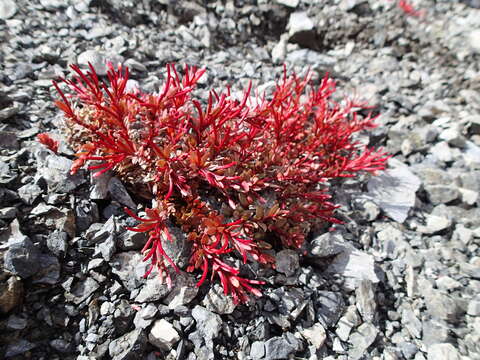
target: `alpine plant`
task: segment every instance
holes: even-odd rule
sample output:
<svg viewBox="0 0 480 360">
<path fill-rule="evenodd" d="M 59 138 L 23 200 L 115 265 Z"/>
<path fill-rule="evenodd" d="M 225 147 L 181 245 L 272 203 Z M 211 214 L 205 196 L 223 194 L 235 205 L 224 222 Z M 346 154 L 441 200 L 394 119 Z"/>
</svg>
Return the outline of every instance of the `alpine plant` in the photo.
<svg viewBox="0 0 480 360">
<path fill-rule="evenodd" d="M 87 72 L 72 64 L 73 77 L 61 80 L 70 89 L 66 95 L 54 81 L 60 97 L 55 103 L 64 114 L 68 141 L 77 153 L 70 173 L 86 166 L 98 176 L 110 170 L 133 188 L 150 197 L 152 205 L 140 216 L 125 208 L 125 212 L 139 223 L 128 230 L 149 234 L 142 253 L 150 265 L 145 277 L 156 268 L 160 278 L 171 284 L 171 271 L 178 271 L 178 267 L 164 250 L 164 242 L 175 241 L 171 226 L 179 227 L 186 235 L 192 249 L 186 271 L 199 271 L 198 287 L 207 280 L 219 279 L 226 295 L 231 294 L 235 302 L 247 302 L 250 294 L 261 296 L 258 286 L 264 282 L 240 276 L 240 268 L 234 266 L 235 255 L 243 264 L 252 261 L 275 267 L 273 247 L 298 248 L 304 243 L 311 226 L 320 222 L 340 222 L 332 215 L 337 206 L 330 201 L 329 184 L 332 179 L 354 177 L 361 171 L 373 173 L 384 168 L 388 157 L 382 151 L 369 148 L 354 139 L 353 134 L 374 127 L 372 115 L 362 116 L 366 106 L 347 99 L 340 104 L 332 100 L 336 82 L 325 76 L 317 87 L 311 85 L 311 74 L 301 77 L 284 73 L 271 95 L 252 95 L 251 84 L 240 99 L 233 97 L 229 89 L 220 93 L 211 89 L 207 101 L 196 100 L 191 93 L 206 70 L 185 66 L 181 76 L 174 65 L 166 65 L 166 80 L 159 94 L 142 93 L 138 89 L 127 91 L 128 69 L 110 65 L 106 80 L 101 80 L 91 65 Z M 56 151 L 56 144 L 43 133 L 39 140 Z"/>
</svg>

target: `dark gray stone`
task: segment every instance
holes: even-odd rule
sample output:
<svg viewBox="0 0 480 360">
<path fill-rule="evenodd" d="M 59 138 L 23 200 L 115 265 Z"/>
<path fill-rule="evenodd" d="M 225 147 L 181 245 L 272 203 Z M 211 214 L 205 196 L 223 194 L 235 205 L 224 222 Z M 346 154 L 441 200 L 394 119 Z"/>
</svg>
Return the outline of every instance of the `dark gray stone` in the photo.
<svg viewBox="0 0 480 360">
<path fill-rule="evenodd" d="M 41 265 L 40 260 L 41 256 L 40 252 L 27 237 L 25 239 L 11 243 L 8 250 L 4 256 L 4 263 L 5 269 L 23 278 L 27 278 L 32 276 L 39 270 Z"/>
<path fill-rule="evenodd" d="M 145 349 L 147 343 L 147 339 L 146 335 L 143 330 L 139 329 L 135 329 L 130 332 L 125 334 L 118 338 L 112 341 L 109 345 L 109 354 L 113 360 L 134 360 L 138 359 L 140 353 L 141 355 Z"/>
<path fill-rule="evenodd" d="M 285 359 L 289 359 L 291 355 L 295 354 L 295 347 L 282 337 L 274 337 L 265 342 L 265 359 L 272 360 Z"/>
</svg>

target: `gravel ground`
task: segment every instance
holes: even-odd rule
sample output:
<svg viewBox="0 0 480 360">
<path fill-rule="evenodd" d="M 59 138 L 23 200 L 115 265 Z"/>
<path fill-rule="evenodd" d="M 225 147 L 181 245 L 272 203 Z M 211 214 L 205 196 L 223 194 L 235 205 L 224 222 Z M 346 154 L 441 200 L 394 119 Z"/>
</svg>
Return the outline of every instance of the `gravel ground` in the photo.
<svg viewBox="0 0 480 360">
<path fill-rule="evenodd" d="M 227 0 L 223 1 L 115 0 L 0 0 L 0 256 L 0 359 L 152 359 L 376 359 L 453 360 L 480 359 L 480 180 L 480 0 L 420 0 L 414 3 L 420 14 L 408 14 L 389 0 Z M 346 222 L 325 233 L 312 233 L 307 255 L 292 251 L 279 252 L 277 271 L 251 268 L 265 282 L 263 298 L 239 307 L 222 295 L 219 285 L 194 287 L 198 274 L 178 273 L 171 291 L 154 279 L 141 279 L 145 266 L 138 251 L 146 239 L 123 229 L 128 220 L 122 206 L 136 207 L 135 197 L 111 174 L 93 182 L 85 171 L 70 177 L 72 151 L 62 142 L 57 156 L 35 142 L 36 133 L 55 130 L 62 117 L 53 105 L 51 80 L 67 74 L 68 64 L 92 62 L 99 73 L 105 72 L 104 60 L 123 63 L 131 68 L 133 83 L 146 91 L 156 91 L 161 86 L 166 62 L 188 63 L 209 69 L 198 94 L 204 97 L 209 88 L 223 89 L 229 83 L 236 92 L 252 81 L 266 91 L 283 72 L 283 64 L 302 75 L 308 67 L 319 77 L 328 72 L 337 79 L 340 92 L 366 99 L 380 115 L 378 128 L 362 140 L 385 147 L 392 156 L 388 170 L 376 177 L 351 180 L 335 188 L 335 199 L 341 206 L 337 216 Z"/>
</svg>

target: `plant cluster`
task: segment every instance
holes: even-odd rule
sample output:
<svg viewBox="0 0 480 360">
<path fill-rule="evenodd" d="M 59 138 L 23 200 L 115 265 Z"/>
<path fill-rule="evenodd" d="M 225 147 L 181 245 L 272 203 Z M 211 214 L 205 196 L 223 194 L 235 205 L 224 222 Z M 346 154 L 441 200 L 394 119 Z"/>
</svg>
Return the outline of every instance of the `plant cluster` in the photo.
<svg viewBox="0 0 480 360">
<path fill-rule="evenodd" d="M 145 209 L 145 215 L 138 216 L 126 208 L 127 213 L 138 221 L 138 225 L 129 230 L 148 233 L 148 239 L 142 251 L 150 265 L 147 275 L 155 268 L 166 282 L 171 283 L 169 271 L 178 267 L 165 252 L 163 243 L 174 240 L 169 229 L 172 223 L 184 230 L 191 245 L 191 254 L 187 271 L 201 270 L 198 287 L 208 278 L 219 278 L 226 294 L 231 294 L 235 302 L 246 302 L 250 293 L 261 296 L 258 286 L 263 282 L 240 276 L 240 269 L 232 265 L 231 255 L 237 254 L 243 263 L 254 261 L 275 266 L 271 247 L 277 242 L 287 248 L 299 248 L 304 241 L 312 224 L 323 221 L 338 222 L 332 215 L 337 206 L 330 201 L 329 180 L 355 176 L 360 171 L 373 172 L 384 169 L 387 157 L 382 151 L 367 148 L 353 138 L 354 133 L 374 127 L 372 116 L 361 116 L 359 111 L 365 109 L 363 105 L 350 100 L 334 103 L 335 82 L 326 75 L 317 87 L 311 86 L 311 76 L 284 75 L 277 83 L 272 95 L 252 95 L 251 84 L 240 99 L 234 99 L 229 89 L 221 93 L 212 90 L 204 103 L 194 98 L 192 92 L 205 71 L 186 65 L 181 76 L 173 65 L 167 65 L 165 82 L 159 94 L 145 94 L 138 91 L 127 92 L 128 69 L 110 67 L 106 81 L 100 80 L 92 66 L 85 72 L 73 64 L 74 77 L 62 80 L 73 91 L 66 96 L 56 82 L 54 85 L 62 98 L 55 103 L 64 112 L 69 141 L 77 153 L 71 172 L 75 172 L 86 164 L 99 175 L 111 169 L 126 182 L 149 192 L 153 199 L 151 208 Z M 41 137 L 46 145 L 53 144 Z"/>
</svg>

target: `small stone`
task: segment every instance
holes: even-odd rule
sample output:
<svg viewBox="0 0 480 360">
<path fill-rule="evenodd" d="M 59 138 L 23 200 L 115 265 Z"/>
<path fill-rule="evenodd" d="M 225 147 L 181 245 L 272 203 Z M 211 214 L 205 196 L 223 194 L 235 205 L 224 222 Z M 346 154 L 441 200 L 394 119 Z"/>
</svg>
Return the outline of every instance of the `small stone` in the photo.
<svg viewBox="0 0 480 360">
<path fill-rule="evenodd" d="M 389 217 L 398 222 L 402 223 L 407 219 L 410 208 L 414 206 L 416 197 L 416 192 L 419 188 L 421 184 L 420 179 L 411 172 L 407 166 L 397 161 L 391 159 L 388 164 L 394 168 L 387 169 L 378 176 L 372 177 L 367 184 L 369 194 L 372 198 L 385 212 Z"/>
<path fill-rule="evenodd" d="M 428 349 L 427 356 L 427 360 L 461 360 L 462 358 L 459 353 L 457 349 L 450 343 L 443 343 L 441 344 L 437 344 L 431 345 Z"/>
<path fill-rule="evenodd" d="M 101 286 L 93 279 L 89 277 L 79 282 L 73 287 L 71 291 L 65 294 L 65 300 L 72 302 L 77 305 L 81 303 L 85 300 Z"/>
<path fill-rule="evenodd" d="M 340 274 L 346 278 L 344 284 L 345 288 L 353 290 L 357 287 L 361 280 L 368 280 L 375 284 L 380 281 L 373 256 L 356 249 L 350 249 L 338 255 L 337 255 L 327 269 L 327 273 Z"/>
<path fill-rule="evenodd" d="M 231 314 L 235 310 L 236 306 L 233 301 L 232 297 L 228 296 L 225 296 L 223 290 L 219 284 L 214 284 L 210 289 L 202 303 L 207 310 L 214 312 L 218 314 Z"/>
<path fill-rule="evenodd" d="M 5 269 L 16 275 L 20 276 L 22 278 L 26 278 L 30 277 L 36 273 L 40 266 L 40 252 L 27 237 L 25 239 L 10 244 L 8 250 L 4 256 L 4 263 Z"/>
<path fill-rule="evenodd" d="M 265 346 L 264 342 L 258 341 L 256 341 L 252 343 L 250 353 L 251 358 L 255 360 L 260 359 L 262 359 L 265 355 Z"/>
<path fill-rule="evenodd" d="M 376 308 L 377 306 L 375 296 L 374 288 L 372 282 L 368 280 L 361 280 L 356 290 L 356 296 L 357 300 L 356 305 L 359 312 L 365 322 L 373 322 L 376 316 Z"/>
<path fill-rule="evenodd" d="M 352 347 L 349 351 L 349 360 L 357 360 L 361 359 L 366 352 L 370 345 L 374 342 L 376 338 L 378 333 L 378 329 L 373 325 L 369 323 L 365 323 L 360 325 L 356 332 L 350 336 L 349 341 L 352 345 Z"/>
<path fill-rule="evenodd" d="M 338 337 L 343 341 L 347 341 L 349 337 L 351 331 L 354 327 L 358 326 L 361 322 L 360 316 L 358 314 L 357 309 L 355 305 L 350 305 L 347 309 L 345 313 L 339 320 L 337 324 L 337 327 L 335 331 Z"/>
<path fill-rule="evenodd" d="M 6 327 L 11 330 L 23 330 L 27 325 L 27 320 L 25 317 L 21 317 L 16 315 L 12 315 L 8 318 Z"/>
<path fill-rule="evenodd" d="M 436 205 L 441 204 L 445 204 L 449 203 L 458 199 L 460 194 L 458 188 L 454 186 L 446 185 L 426 185 L 425 188 L 429 199 L 432 204 Z"/>
<path fill-rule="evenodd" d="M 5 20 L 10 18 L 14 16 L 17 11 L 17 7 L 15 2 L 11 0 L 2 0 L 0 3 L 0 19 Z"/>
<path fill-rule="evenodd" d="M 31 350 L 36 347 L 36 345 L 28 341 L 23 339 L 19 339 L 19 340 L 9 344 L 6 349 L 5 354 L 5 358 L 8 358 L 16 356 L 24 353 Z"/>
<path fill-rule="evenodd" d="M 473 316 L 480 316 L 480 300 L 479 298 L 475 298 L 470 301 L 468 305 L 467 314 Z"/>
<path fill-rule="evenodd" d="M 148 338 L 150 343 L 155 346 L 161 350 L 166 351 L 170 350 L 180 339 L 180 336 L 171 323 L 164 319 L 160 319 L 155 322 L 151 330 Z"/>
<path fill-rule="evenodd" d="M 292 8 L 296 8 L 299 4 L 300 0 L 275 0 L 278 4 L 286 6 Z"/>
<path fill-rule="evenodd" d="M 452 221 L 446 217 L 433 215 L 427 215 L 426 224 L 425 226 L 418 226 L 417 229 L 420 232 L 426 234 L 435 234 L 443 231 L 447 229 L 452 225 Z"/>
<path fill-rule="evenodd" d="M 289 359 L 291 355 L 295 354 L 295 347 L 282 337 L 274 337 L 265 342 L 265 359 L 268 360 L 285 359 Z"/>
<path fill-rule="evenodd" d="M 330 256 L 339 254 L 345 250 L 347 246 L 342 236 L 339 232 L 327 232 L 315 237 L 309 244 L 310 249 L 309 250 L 308 256 L 319 258 L 329 257 Z"/>
<path fill-rule="evenodd" d="M 455 300 L 448 295 L 447 294 L 443 294 L 439 291 L 432 290 L 434 292 L 425 294 L 425 300 L 428 311 L 432 317 L 451 322 L 456 323 L 461 315 L 462 311 L 457 304 Z"/>
<path fill-rule="evenodd" d="M 60 278 L 60 264 L 57 257 L 45 254 L 41 254 L 38 259 L 39 267 L 38 271 L 34 274 L 32 283 L 36 283 L 52 285 L 56 284 Z"/>
<path fill-rule="evenodd" d="M 450 331 L 446 324 L 437 321 L 433 320 L 424 321 L 422 324 L 422 334 L 423 332 L 422 340 L 425 345 L 429 346 L 433 344 L 448 342 L 451 338 L 450 337 Z"/>
<path fill-rule="evenodd" d="M 286 276 L 290 276 L 294 275 L 296 271 L 299 267 L 299 257 L 297 253 L 293 250 L 286 249 L 288 250 L 283 250 L 277 253 L 275 258 L 276 260 L 276 265 L 275 267 L 277 271 L 282 273 L 286 275 Z"/>
<path fill-rule="evenodd" d="M 402 312 L 402 316 L 401 320 L 402 324 L 408 331 L 413 338 L 420 338 L 421 336 L 422 324 L 420 320 L 416 317 L 411 306 L 409 304 L 405 304 L 405 306 Z"/>
<path fill-rule="evenodd" d="M 0 279 L 0 313 L 7 313 L 19 305 L 20 305 L 23 299 L 24 290 L 23 283 L 14 276 L 10 276 L 6 281 Z"/>
<path fill-rule="evenodd" d="M 327 328 L 336 324 L 340 317 L 343 311 L 344 306 L 344 302 L 343 298 L 339 293 L 328 291 L 318 291 L 316 297 L 315 308 L 316 312 L 316 316 L 321 325 Z"/>
<path fill-rule="evenodd" d="M 135 327 L 137 328 L 141 328 L 143 329 L 148 327 L 155 320 L 154 318 L 157 313 L 158 313 L 158 309 L 155 305 L 151 304 L 149 304 L 136 313 L 134 320 Z"/>
<path fill-rule="evenodd" d="M 318 350 L 322 348 L 325 342 L 326 338 L 326 332 L 323 326 L 322 325 L 317 323 L 312 326 L 312 327 L 305 329 L 301 331 L 302 336 L 312 344 Z"/>
<path fill-rule="evenodd" d="M 206 341 L 210 341 L 218 337 L 222 324 L 222 320 L 220 316 L 198 305 L 193 308 L 192 313 L 192 317 L 196 320 L 197 329 L 205 337 Z"/>
<path fill-rule="evenodd" d="M 316 41 L 315 26 L 312 20 L 308 16 L 306 12 L 293 12 L 290 16 L 287 26 L 289 36 L 291 41 L 297 43 L 302 46 L 309 48 L 314 48 L 317 46 Z"/>
<path fill-rule="evenodd" d="M 93 50 L 86 50 L 78 56 L 77 61 L 78 64 L 87 67 L 90 62 L 98 75 L 103 76 L 107 74 L 107 62 L 111 62 L 114 67 L 123 62 L 123 57 L 118 55 L 112 56 L 108 56 L 104 53 L 99 51 Z"/>
<path fill-rule="evenodd" d="M 173 276 L 172 276 L 174 284 L 170 291 L 163 301 L 167 304 L 170 309 L 174 309 L 180 306 L 188 304 L 196 297 L 199 288 L 196 285 L 196 280 L 191 274 L 180 271 Z"/>
<path fill-rule="evenodd" d="M 50 233 L 47 238 L 47 246 L 50 251 L 55 255 L 59 257 L 64 257 L 67 252 L 68 246 L 68 234 L 65 232 L 59 231 L 55 231 L 51 233 Z"/>
<path fill-rule="evenodd" d="M 38 185 L 34 184 L 26 184 L 18 189 L 18 193 L 20 197 L 26 204 L 30 205 L 34 203 L 37 198 L 41 195 L 43 191 L 42 190 Z"/>
<path fill-rule="evenodd" d="M 119 203 L 132 209 L 136 209 L 136 205 L 131 198 L 125 187 L 121 181 L 117 177 L 112 177 L 108 184 L 108 190 L 113 200 L 117 201 Z"/>
<path fill-rule="evenodd" d="M 143 330 L 139 329 L 134 330 L 125 334 L 118 338 L 112 341 L 109 345 L 109 354 L 112 360 L 127 360 L 134 359 L 138 358 L 138 355 L 143 353 L 145 349 L 147 342 L 147 338 Z"/>
</svg>

